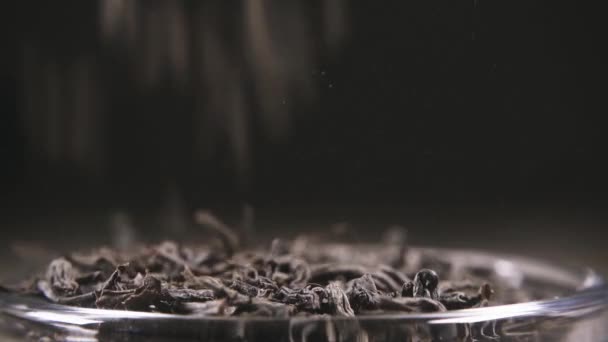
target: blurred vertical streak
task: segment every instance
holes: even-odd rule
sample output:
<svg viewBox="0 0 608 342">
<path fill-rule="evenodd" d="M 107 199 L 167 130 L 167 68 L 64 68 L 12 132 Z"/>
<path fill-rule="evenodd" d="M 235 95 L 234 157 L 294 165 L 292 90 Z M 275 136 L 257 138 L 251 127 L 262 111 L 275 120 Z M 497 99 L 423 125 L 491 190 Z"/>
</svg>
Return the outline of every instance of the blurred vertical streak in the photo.
<svg viewBox="0 0 608 342">
<path fill-rule="evenodd" d="M 340 46 L 347 31 L 347 24 L 346 20 L 347 16 L 346 9 L 347 9 L 346 0 L 324 0 L 324 21 L 326 36 L 325 41 L 328 47 L 333 50 L 337 50 Z"/>
<path fill-rule="evenodd" d="M 140 32 L 139 25 L 141 24 L 139 20 L 141 9 L 138 0 L 101 0 L 99 3 L 99 28 L 102 38 L 107 41 L 112 41 L 120 44 L 130 49 L 137 49 L 137 37 Z"/>
<path fill-rule="evenodd" d="M 121 26 L 123 26 L 124 14 L 129 3 L 135 4 L 136 0 L 129 1 L 119 0 L 101 0 L 99 9 L 100 19 L 100 29 L 103 35 L 106 39 L 115 37 L 120 34 Z"/>
<path fill-rule="evenodd" d="M 142 64 L 144 68 L 144 84 L 151 87 L 159 83 L 161 78 L 161 72 L 163 69 L 164 46 L 163 45 L 166 41 L 166 33 L 164 30 L 163 12 L 157 8 L 152 6 L 144 11 L 144 17 L 142 30 L 144 35 L 143 39 L 144 43 L 144 52 Z M 134 61 L 137 63 L 140 61 Z"/>
<path fill-rule="evenodd" d="M 210 153 L 215 147 L 215 142 L 219 140 L 220 134 L 217 129 L 222 127 L 224 117 L 220 111 L 222 103 L 222 97 L 225 93 L 223 87 L 226 80 L 225 74 L 227 70 L 226 64 L 231 56 L 223 57 L 224 51 L 219 37 L 220 33 L 217 23 L 218 18 L 213 17 L 216 8 L 206 2 L 205 5 L 200 7 L 198 18 L 200 23 L 200 35 L 199 56 L 201 64 L 198 85 L 196 100 L 198 104 L 200 114 L 199 118 L 201 133 L 197 140 L 201 144 L 200 147 Z"/>
<path fill-rule="evenodd" d="M 137 36 L 139 32 L 139 23 L 140 25 L 139 16 L 139 0 L 130 0 L 128 1 L 123 1 L 125 6 L 124 11 L 124 31 L 125 45 L 127 46 L 136 47 L 137 40 Z"/>
<path fill-rule="evenodd" d="M 99 101 L 103 94 L 97 85 L 99 81 L 95 68 L 97 64 L 95 58 L 83 57 L 76 62 L 71 68 L 70 76 L 71 106 L 72 119 L 70 125 L 70 133 L 68 138 L 71 138 L 69 146 L 70 156 L 70 160 L 76 162 L 80 161 L 88 172 L 95 176 L 99 176 L 103 171 L 102 163 L 104 152 L 101 147 L 104 140 L 103 135 L 105 131 L 105 127 L 100 115 L 103 110 L 103 101 Z"/>
<path fill-rule="evenodd" d="M 51 161 L 58 162 L 62 159 L 64 140 L 67 135 L 65 131 L 66 120 L 65 119 L 64 104 L 62 94 L 64 82 L 62 82 L 60 71 L 56 62 L 51 60 L 46 63 L 44 72 L 45 90 L 44 94 L 45 96 L 43 105 L 46 110 L 44 123 L 46 127 L 45 140 L 46 154 Z"/>
<path fill-rule="evenodd" d="M 262 108 L 261 118 L 271 137 L 277 138 L 283 136 L 288 129 L 289 123 L 287 116 L 283 115 L 281 105 L 286 96 L 286 85 L 284 75 L 286 73 L 284 63 L 278 56 L 271 37 L 267 10 L 272 7 L 270 1 L 245 1 L 244 6 L 246 43 L 248 43 L 249 61 L 254 76 L 256 96 Z"/>
<path fill-rule="evenodd" d="M 169 59 L 174 77 L 178 82 L 183 82 L 187 80 L 189 65 L 188 56 L 189 52 L 188 49 L 189 45 L 188 32 L 186 19 L 184 13 L 184 7 L 178 5 L 182 4 L 176 1 L 167 2 L 167 12 L 168 20 L 167 27 L 168 31 L 167 40 L 167 50 L 169 54 Z"/>
<path fill-rule="evenodd" d="M 232 152 L 235 157 L 235 164 L 237 180 L 238 184 L 242 191 L 247 191 L 250 185 L 250 180 L 252 171 L 250 166 L 252 149 L 250 147 L 248 114 L 244 101 L 244 97 L 240 83 L 236 83 L 231 86 L 230 91 L 228 95 L 229 107 L 227 115 L 229 122 L 227 126 L 227 132 L 229 135 L 232 148 Z"/>
<path fill-rule="evenodd" d="M 35 77 L 41 73 L 41 69 L 35 47 L 29 44 L 24 44 L 22 50 L 21 66 L 23 90 L 23 112 L 22 117 L 23 125 L 27 139 L 26 145 L 29 148 L 30 160 L 32 155 L 42 154 L 41 148 L 44 146 L 44 135 L 42 131 L 43 127 L 40 116 L 41 111 L 39 99 L 41 83 Z"/>
<path fill-rule="evenodd" d="M 244 82 L 235 57 L 230 55 L 222 43 L 221 32 L 218 28 L 217 19 L 211 17 L 219 8 L 205 5 L 201 15 L 202 29 L 202 36 L 201 53 L 202 65 L 200 77 L 203 81 L 199 101 L 204 102 L 204 113 L 212 119 L 203 120 L 203 132 L 218 136 L 213 131 L 221 128 L 221 133 L 227 140 L 234 159 L 234 167 L 238 184 L 243 187 L 247 187 L 250 168 L 250 150 L 248 113 L 242 88 Z"/>
<path fill-rule="evenodd" d="M 69 84 L 73 92 L 71 98 L 70 111 L 72 115 L 70 122 L 68 124 L 72 132 L 71 136 L 67 136 L 70 140 L 69 148 L 70 156 L 73 160 L 81 160 L 86 164 L 91 153 L 87 139 L 94 139 L 94 128 L 91 129 L 90 124 L 92 120 L 93 113 L 93 109 L 90 105 L 92 101 L 89 80 L 89 72 L 87 62 L 81 59 L 71 66 Z"/>
<path fill-rule="evenodd" d="M 177 238 L 186 238 L 185 234 L 187 234 L 190 223 L 190 215 L 188 215 L 188 211 L 183 199 L 176 184 L 172 182 L 167 187 L 163 206 L 160 212 L 159 223 L 160 221 L 162 233 L 163 232 Z"/>
</svg>

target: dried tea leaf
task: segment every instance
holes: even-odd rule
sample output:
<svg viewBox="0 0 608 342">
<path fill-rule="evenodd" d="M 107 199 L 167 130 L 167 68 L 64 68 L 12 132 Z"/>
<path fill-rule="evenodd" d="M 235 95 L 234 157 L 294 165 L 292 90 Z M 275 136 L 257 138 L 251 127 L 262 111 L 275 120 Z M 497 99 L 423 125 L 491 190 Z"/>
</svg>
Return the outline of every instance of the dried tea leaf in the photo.
<svg viewBox="0 0 608 342">
<path fill-rule="evenodd" d="M 437 300 L 439 296 L 438 293 L 438 288 L 439 278 L 436 272 L 432 270 L 426 269 L 421 269 L 416 275 L 413 282 L 413 293 L 414 297 L 422 297 Z"/>
<path fill-rule="evenodd" d="M 64 258 L 59 258 L 52 261 L 47 268 L 46 279 L 53 291 L 59 294 L 68 295 L 74 295 L 77 291 L 79 286 L 76 278 L 78 274 L 69 261 Z"/>
<path fill-rule="evenodd" d="M 340 244 L 314 244 L 311 239 L 297 238 L 294 243 L 275 239 L 268 250 L 239 249 L 238 239 L 229 227 L 207 212 L 199 212 L 196 219 L 219 235 L 225 246 L 219 251 L 208 245 L 186 246 L 169 240 L 153 246 L 139 246 L 128 251 L 99 248 L 87 254 L 77 253 L 51 261 L 44 276 L 28 283 L 15 291 L 25 294 L 34 293 L 59 304 L 108 309 L 146 311 L 208 316 L 224 316 L 239 315 L 280 317 L 318 315 L 332 315 L 345 317 L 390 312 L 437 312 L 488 305 L 494 290 L 480 278 L 467 273 L 459 274 L 458 281 L 447 279 L 440 280 L 437 271 L 420 265 L 439 265 L 443 271 L 451 267 L 436 253 L 420 253 L 412 260 L 405 260 L 406 246 L 401 242 L 388 251 L 377 249 L 360 253 L 355 246 Z M 522 292 L 500 286 L 496 288 L 502 300 L 515 298 Z M 406 274 L 416 274 L 412 281 Z"/>
<path fill-rule="evenodd" d="M 336 282 L 333 282 L 328 285 L 325 288 L 327 295 L 326 302 L 322 300 L 323 306 L 327 307 L 328 313 L 339 316 L 351 317 L 355 315 L 353 310 L 351 307 L 347 296 L 342 289 Z"/>
<path fill-rule="evenodd" d="M 380 295 L 376 287 L 374 280 L 370 274 L 366 274 L 351 281 L 350 288 L 347 292 L 350 303 L 355 312 L 357 312 L 362 309 L 365 310 L 373 310 L 377 309 L 379 302 L 379 297 Z"/>
</svg>

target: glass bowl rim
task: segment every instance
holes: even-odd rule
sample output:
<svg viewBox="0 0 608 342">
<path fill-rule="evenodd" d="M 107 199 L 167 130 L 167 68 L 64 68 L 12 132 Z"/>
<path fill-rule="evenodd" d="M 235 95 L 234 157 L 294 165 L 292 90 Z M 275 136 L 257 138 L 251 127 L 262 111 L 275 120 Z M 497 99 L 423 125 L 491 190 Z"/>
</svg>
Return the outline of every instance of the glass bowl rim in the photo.
<svg viewBox="0 0 608 342">
<path fill-rule="evenodd" d="M 576 291 L 563 297 L 518 303 L 430 313 L 391 313 L 372 315 L 362 315 L 351 317 L 325 316 L 263 317 L 250 316 L 226 317 L 185 315 L 74 307 L 52 303 L 40 298 L 14 294 L 0 291 L 0 313 L 13 317 L 41 323 L 64 324 L 79 326 L 86 326 L 121 320 L 159 320 L 193 322 L 207 321 L 214 322 L 287 322 L 291 323 L 323 321 L 415 321 L 436 324 L 473 323 L 513 318 L 532 317 L 579 317 L 603 310 L 608 307 L 608 285 L 601 276 L 589 269 L 567 267 L 562 265 L 554 265 L 547 261 L 532 258 L 472 249 L 439 248 L 433 247 L 411 247 L 409 252 L 416 253 L 428 252 L 441 253 L 452 258 L 460 258 L 467 261 L 467 265 L 488 267 L 489 263 L 513 266 L 525 274 L 533 273 L 537 277 L 562 283 Z"/>
</svg>

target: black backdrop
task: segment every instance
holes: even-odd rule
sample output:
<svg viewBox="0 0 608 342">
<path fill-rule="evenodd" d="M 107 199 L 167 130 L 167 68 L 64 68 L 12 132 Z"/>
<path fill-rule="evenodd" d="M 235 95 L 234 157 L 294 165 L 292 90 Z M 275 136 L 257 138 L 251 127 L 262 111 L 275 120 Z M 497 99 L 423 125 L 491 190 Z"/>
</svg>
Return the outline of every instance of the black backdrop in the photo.
<svg viewBox="0 0 608 342">
<path fill-rule="evenodd" d="M 294 110 L 295 123 L 288 139 L 281 142 L 270 141 L 254 124 L 252 144 L 252 171 L 248 186 L 238 186 L 227 152 L 221 149 L 211 157 L 197 161 L 191 124 L 192 116 L 188 98 L 175 94 L 171 86 L 143 99 L 120 98 L 113 103 L 104 127 L 107 159 L 102 172 L 93 175 L 70 163 L 51 163 L 29 147 L 22 118 L 24 91 L 21 78 L 21 42 L 36 42 L 58 57 L 82 50 L 103 55 L 103 49 L 86 38 L 97 31 L 94 2 L 39 3 L 30 1 L 6 6 L 2 14 L 3 51 L 1 68 L 2 155 L 1 179 L 4 219 L 19 220 L 32 210 L 47 211 L 104 208 L 158 208 L 163 203 L 168 183 L 176 184 L 188 208 L 245 202 L 260 206 L 376 206 L 392 203 L 427 206 L 470 207 L 592 208 L 602 214 L 606 197 L 605 130 L 601 117 L 605 114 L 605 59 L 600 53 L 604 44 L 598 11 L 579 2 L 551 1 L 482 1 L 431 1 L 350 2 L 348 11 L 349 34 L 337 55 L 320 55 L 312 70 L 319 100 L 313 104 L 300 104 Z M 162 131 L 162 143 L 139 146 L 133 136 L 152 141 Z M 105 64 L 106 72 L 120 74 L 120 62 Z M 145 116 L 128 115 L 134 110 L 146 109 Z M 66 25 L 80 25 L 76 34 Z M 129 91 L 128 85 L 116 85 L 122 91 Z M 144 107 L 132 104 L 138 101 L 149 103 Z"/>
</svg>

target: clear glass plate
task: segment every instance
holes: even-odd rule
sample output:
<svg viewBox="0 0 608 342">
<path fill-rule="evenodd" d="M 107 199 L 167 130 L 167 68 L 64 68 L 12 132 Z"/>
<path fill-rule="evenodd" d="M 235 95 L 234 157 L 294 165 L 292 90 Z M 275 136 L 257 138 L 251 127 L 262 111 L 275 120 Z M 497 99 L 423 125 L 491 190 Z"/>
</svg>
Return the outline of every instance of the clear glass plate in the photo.
<svg viewBox="0 0 608 342">
<path fill-rule="evenodd" d="M 127 311 L 78 308 L 50 303 L 42 299 L 0 292 L 0 325 L 4 331 L 20 338 L 72 341 L 190 341 L 198 340 L 245 341 L 482 341 L 486 340 L 515 341 L 608 341 L 607 315 L 608 299 L 608 287 L 603 279 L 590 270 L 574 269 L 525 258 L 467 250 L 412 248 L 410 253 L 436 253 L 444 255 L 456 263 L 524 288 L 553 289 L 545 293 L 561 292 L 565 294 L 537 301 L 437 313 L 376 315 L 351 318 L 321 317 L 264 318 L 260 317 L 199 317 Z"/>
</svg>

